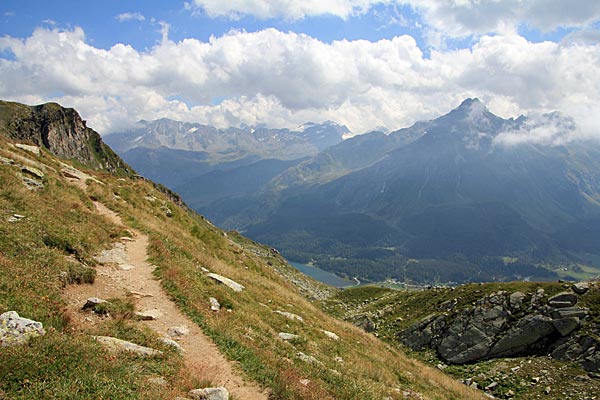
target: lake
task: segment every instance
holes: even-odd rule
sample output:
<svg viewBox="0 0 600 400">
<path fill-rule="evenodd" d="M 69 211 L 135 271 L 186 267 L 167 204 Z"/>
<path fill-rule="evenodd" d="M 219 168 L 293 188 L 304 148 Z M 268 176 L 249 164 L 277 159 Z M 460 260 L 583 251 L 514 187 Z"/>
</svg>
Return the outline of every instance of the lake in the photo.
<svg viewBox="0 0 600 400">
<path fill-rule="evenodd" d="M 338 276 L 333 273 L 326 271 L 316 267 L 304 264 L 288 261 L 289 264 L 301 272 L 315 279 L 316 280 L 331 286 L 338 287 L 345 287 L 352 286 L 356 285 L 356 282 Z"/>
</svg>

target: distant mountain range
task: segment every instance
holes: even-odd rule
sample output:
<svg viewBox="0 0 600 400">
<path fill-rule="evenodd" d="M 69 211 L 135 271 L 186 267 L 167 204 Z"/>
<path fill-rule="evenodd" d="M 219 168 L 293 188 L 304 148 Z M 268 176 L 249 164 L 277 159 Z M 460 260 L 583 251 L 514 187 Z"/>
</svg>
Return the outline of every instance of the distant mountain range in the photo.
<svg viewBox="0 0 600 400">
<path fill-rule="evenodd" d="M 193 123 L 187 123 L 166 119 L 153 121 L 139 121 L 133 129 L 105 136 L 105 141 L 135 167 L 138 172 L 151 179 L 172 187 L 184 184 L 214 170 L 224 170 L 252 164 L 257 161 L 266 159 L 295 160 L 313 156 L 328 147 L 340 143 L 350 132 L 347 128 L 330 121 L 319 124 L 307 123 L 295 129 L 271 129 L 259 126 L 251 127 L 220 129 L 210 126 Z M 274 169 L 277 174 L 282 170 Z"/>
<path fill-rule="evenodd" d="M 332 124 L 310 126 L 311 132 L 283 130 L 281 134 L 269 133 L 212 130 L 210 137 L 222 135 L 213 147 L 187 147 L 184 156 L 203 158 L 197 165 L 212 165 L 191 179 L 166 179 L 161 182 L 180 192 L 190 205 L 223 227 L 245 231 L 246 235 L 279 248 L 290 259 L 301 262 L 314 261 L 318 266 L 343 274 L 375 280 L 390 278 L 425 282 L 516 279 L 530 276 L 539 279 L 555 279 L 555 272 L 545 268 L 587 262 L 580 254 L 600 252 L 600 148 L 597 143 L 575 142 L 561 146 L 548 146 L 522 140 L 519 145 L 509 145 L 501 139 L 509 132 L 525 136 L 532 121 L 525 117 L 504 119 L 494 115 L 478 99 L 468 99 L 444 116 L 387 134 L 374 132 L 341 141 L 345 128 Z M 144 168 L 131 155 L 137 152 L 145 154 L 145 164 L 152 149 L 134 147 L 134 143 L 168 144 L 144 123 L 149 132 L 127 133 L 129 147 L 116 145 L 108 136 L 107 140 L 134 167 L 143 172 Z M 180 146 L 193 125 L 179 123 L 171 135 L 173 146 Z M 572 123 L 557 113 L 545 117 L 563 129 L 572 129 Z M 239 143 L 260 143 L 253 152 Z M 201 143 L 195 137 L 185 143 Z M 229 141 L 231 147 L 224 146 L 226 136 Z M 164 162 L 161 171 L 170 167 Z"/>
</svg>

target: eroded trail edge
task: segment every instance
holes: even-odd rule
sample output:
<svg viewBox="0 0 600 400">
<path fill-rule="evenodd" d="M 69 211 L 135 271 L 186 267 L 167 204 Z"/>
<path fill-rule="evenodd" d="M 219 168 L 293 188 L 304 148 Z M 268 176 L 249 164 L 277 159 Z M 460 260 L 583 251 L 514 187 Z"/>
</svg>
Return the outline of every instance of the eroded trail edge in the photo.
<svg viewBox="0 0 600 400">
<path fill-rule="evenodd" d="M 213 385 L 226 387 L 232 395 L 239 399 L 256 400 L 268 400 L 268 393 L 256 384 L 245 380 L 235 371 L 235 364 L 224 357 L 213 342 L 183 313 L 162 289 L 160 283 L 153 274 L 154 267 L 147 262 L 148 236 L 131 228 L 132 239 L 123 238 L 120 243 L 115 244 L 114 260 L 98 266 L 96 279 L 94 285 L 71 285 L 65 292 L 70 305 L 81 320 L 82 324 L 94 322 L 79 310 L 88 297 L 96 297 L 104 299 L 114 297 L 122 297 L 127 294 L 132 295 L 135 299 L 136 311 L 149 313 L 155 315 L 156 319 L 142 322 L 161 335 L 176 340 L 183 349 L 183 356 L 187 370 L 201 379 L 211 381 Z M 124 226 L 119 216 L 102 204 L 95 202 L 97 212 L 117 224 Z"/>
</svg>

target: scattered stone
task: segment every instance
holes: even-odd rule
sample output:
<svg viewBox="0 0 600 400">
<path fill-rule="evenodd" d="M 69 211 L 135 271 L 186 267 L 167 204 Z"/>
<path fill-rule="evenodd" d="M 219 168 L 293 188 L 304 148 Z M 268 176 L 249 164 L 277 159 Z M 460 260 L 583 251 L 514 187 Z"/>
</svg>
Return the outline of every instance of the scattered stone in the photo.
<svg viewBox="0 0 600 400">
<path fill-rule="evenodd" d="M 486 386 L 485 385 L 485 390 L 492 390 L 498 386 L 498 382 L 494 381 L 493 382 Z"/>
<path fill-rule="evenodd" d="M 177 326 L 179 327 L 174 327 L 168 328 L 167 332 L 170 337 L 180 337 L 185 336 L 189 333 L 189 329 L 185 326 Z"/>
<path fill-rule="evenodd" d="M 314 357 L 306 354 L 302 352 L 297 352 L 297 357 L 302 361 L 311 364 L 315 364 L 322 365 L 321 361 L 320 361 Z"/>
<path fill-rule="evenodd" d="M 38 146 L 22 144 L 20 143 L 15 143 L 14 146 L 23 150 L 25 150 L 32 153 L 36 155 L 40 155 L 40 149 Z"/>
<path fill-rule="evenodd" d="M 342 357 L 338 356 L 337 355 L 334 359 L 335 362 L 339 363 L 343 363 L 344 361 Z"/>
<path fill-rule="evenodd" d="M 204 267 L 200 267 L 200 268 L 202 272 L 207 274 L 210 273 L 210 270 Z"/>
<path fill-rule="evenodd" d="M 162 314 L 158 309 L 150 309 L 152 310 L 148 310 L 137 312 L 135 314 L 140 320 L 145 321 L 149 321 L 158 319 Z"/>
<path fill-rule="evenodd" d="M 515 394 L 516 393 L 512 390 L 508 390 L 506 393 L 506 396 L 511 397 L 513 397 Z"/>
<path fill-rule="evenodd" d="M 134 239 L 129 237 L 123 236 L 125 237 L 121 237 L 120 239 L 121 241 L 130 242 L 134 241 Z"/>
<path fill-rule="evenodd" d="M 300 382 L 299 383 L 303 385 L 303 386 L 307 386 L 309 385 L 311 381 L 308 379 L 302 379 L 298 381 Z"/>
<path fill-rule="evenodd" d="M 191 390 L 188 394 L 192 399 L 197 400 L 229 400 L 229 393 L 226 388 L 222 387 L 217 387 L 215 388 L 211 388 L 197 389 Z"/>
<path fill-rule="evenodd" d="M 551 393 L 551 387 L 547 386 L 544 391 L 545 394 L 548 395 Z"/>
<path fill-rule="evenodd" d="M 87 299 L 85 304 L 83 305 L 82 310 L 87 310 L 96 311 L 97 306 L 101 304 L 106 303 L 107 301 L 96 297 L 92 297 Z"/>
<path fill-rule="evenodd" d="M 25 218 L 25 216 L 23 215 L 18 214 L 14 214 L 10 217 L 9 217 L 7 221 L 12 223 L 17 222 Z"/>
<path fill-rule="evenodd" d="M 229 287 L 236 292 L 241 292 L 245 287 L 242 285 L 230 279 L 214 273 L 208 273 L 207 275 L 216 281 L 225 285 Z"/>
<path fill-rule="evenodd" d="M 339 336 L 336 334 L 332 332 L 325 330 L 321 330 L 327 337 L 333 340 L 337 341 L 339 340 Z"/>
<path fill-rule="evenodd" d="M 0 156 L 0 161 L 2 164 L 9 165 L 14 165 L 15 163 L 15 161 L 11 159 Z"/>
<path fill-rule="evenodd" d="M 169 346 L 171 346 L 178 350 L 178 351 L 183 352 L 184 350 L 179 343 L 178 343 L 170 338 L 166 337 L 161 337 L 161 341 L 165 344 Z"/>
<path fill-rule="evenodd" d="M 148 379 L 148 383 L 159 386 L 166 386 L 168 385 L 168 381 L 165 378 L 161 377 L 153 377 Z"/>
<path fill-rule="evenodd" d="M 518 372 L 521 368 L 522 367 L 517 366 L 516 367 L 512 367 L 511 370 L 514 373 Z"/>
<path fill-rule="evenodd" d="M 532 377 L 531 379 L 532 383 L 536 384 L 539 383 L 539 382 L 541 378 L 539 377 Z"/>
<path fill-rule="evenodd" d="M 40 322 L 18 316 L 20 315 L 15 311 L 9 311 L 0 315 L 0 345 L 3 347 L 18 345 L 26 343 L 30 338 L 42 336 L 46 333 L 41 322 Z"/>
<path fill-rule="evenodd" d="M 443 370 L 447 368 L 447 365 L 440 363 L 439 362 L 436 366 L 436 368 L 443 371 Z"/>
<path fill-rule="evenodd" d="M 571 288 L 574 292 L 580 295 L 582 295 L 586 293 L 590 288 L 590 287 L 589 283 L 585 282 L 577 282 L 579 283 L 575 283 Z"/>
<path fill-rule="evenodd" d="M 519 291 L 512 293 L 509 297 L 509 304 L 512 309 L 520 309 L 526 296 L 525 294 Z"/>
<path fill-rule="evenodd" d="M 220 310 L 221 306 L 217 299 L 213 297 L 210 297 L 209 299 L 210 305 L 210 309 L 213 311 L 217 312 Z"/>
<path fill-rule="evenodd" d="M 556 295 L 555 295 L 548 299 L 549 306 L 557 307 L 561 308 L 574 306 L 577 302 L 577 295 L 571 292 L 562 292 Z"/>
<path fill-rule="evenodd" d="M 295 314 L 283 311 L 277 310 L 273 312 L 280 315 L 281 315 L 293 321 L 293 320 L 297 320 L 301 322 L 304 322 L 303 318 Z"/>
<path fill-rule="evenodd" d="M 289 333 L 282 332 L 278 333 L 279 338 L 286 341 L 292 340 L 300 338 L 300 336 L 298 335 L 293 334 Z"/>
<path fill-rule="evenodd" d="M 94 336 L 93 338 L 101 344 L 110 351 L 116 352 L 121 351 L 130 352 L 142 356 L 152 356 L 163 355 L 162 351 L 157 350 L 119 339 L 113 337 L 103 336 Z"/>
<path fill-rule="evenodd" d="M 130 264 L 122 263 L 124 264 L 119 264 L 119 269 L 125 271 L 127 271 L 135 268 L 135 266 Z"/>
</svg>

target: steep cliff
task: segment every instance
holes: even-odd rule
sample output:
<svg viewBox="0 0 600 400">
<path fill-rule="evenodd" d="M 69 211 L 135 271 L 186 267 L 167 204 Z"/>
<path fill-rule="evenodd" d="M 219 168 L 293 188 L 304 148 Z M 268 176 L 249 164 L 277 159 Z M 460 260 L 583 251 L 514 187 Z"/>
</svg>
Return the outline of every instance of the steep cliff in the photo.
<svg viewBox="0 0 600 400">
<path fill-rule="evenodd" d="M 29 106 L 12 102 L 0 101 L 0 134 L 12 139 L 31 143 L 47 149 L 51 153 L 59 157 L 72 160 L 96 170 L 104 170 L 119 175 L 130 175 L 135 172 L 103 142 L 99 134 L 85 125 L 87 124 L 73 108 L 65 108 L 55 103 L 50 103 L 34 106 Z"/>
</svg>

